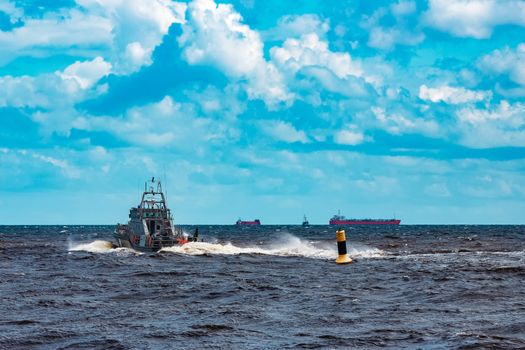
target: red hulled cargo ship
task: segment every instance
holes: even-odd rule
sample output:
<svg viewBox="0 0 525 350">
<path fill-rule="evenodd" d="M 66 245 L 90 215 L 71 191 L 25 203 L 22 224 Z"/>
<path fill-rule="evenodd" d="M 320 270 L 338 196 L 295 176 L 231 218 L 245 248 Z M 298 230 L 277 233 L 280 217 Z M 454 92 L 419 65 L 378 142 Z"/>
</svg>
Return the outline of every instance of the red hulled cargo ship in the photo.
<svg viewBox="0 0 525 350">
<path fill-rule="evenodd" d="M 332 217 L 329 222 L 330 225 L 399 225 L 402 220 L 394 219 L 347 219 L 344 215 L 337 214 Z"/>
<path fill-rule="evenodd" d="M 241 226 L 256 226 L 261 225 L 261 223 L 259 219 L 256 219 L 252 221 L 244 221 L 239 218 L 236 223 L 236 225 Z"/>
</svg>

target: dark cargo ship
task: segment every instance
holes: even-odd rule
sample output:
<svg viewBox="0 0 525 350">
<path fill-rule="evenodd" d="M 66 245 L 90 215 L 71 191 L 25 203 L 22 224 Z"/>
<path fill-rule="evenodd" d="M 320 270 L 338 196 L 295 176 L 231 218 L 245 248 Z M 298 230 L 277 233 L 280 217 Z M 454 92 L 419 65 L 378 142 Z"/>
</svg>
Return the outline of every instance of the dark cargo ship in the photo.
<svg viewBox="0 0 525 350">
<path fill-rule="evenodd" d="M 145 183 L 145 188 L 139 205 L 130 209 L 129 217 L 130 219 L 127 224 L 117 224 L 114 234 L 118 247 L 124 247 L 133 249 L 139 251 L 148 251 L 153 252 L 165 247 L 184 244 L 190 241 L 197 241 L 198 230 L 192 237 L 182 231 L 182 229 L 173 225 L 173 218 L 169 209 L 167 208 L 166 199 L 162 190 L 161 182 L 152 178 L 150 182 Z"/>
<path fill-rule="evenodd" d="M 259 219 L 256 219 L 252 221 L 244 221 L 239 218 L 236 222 L 236 225 L 239 226 L 257 226 L 261 225 L 261 223 Z"/>
<path fill-rule="evenodd" d="M 329 225 L 399 225 L 402 220 L 394 219 L 348 219 L 344 216 L 339 213 L 333 216 L 329 221 Z"/>
</svg>

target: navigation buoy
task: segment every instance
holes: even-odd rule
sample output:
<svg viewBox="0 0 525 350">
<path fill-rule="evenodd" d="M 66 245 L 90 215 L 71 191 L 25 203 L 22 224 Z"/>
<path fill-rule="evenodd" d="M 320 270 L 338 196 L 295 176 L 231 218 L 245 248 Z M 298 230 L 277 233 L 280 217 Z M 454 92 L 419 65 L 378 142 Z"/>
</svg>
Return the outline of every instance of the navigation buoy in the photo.
<svg viewBox="0 0 525 350">
<path fill-rule="evenodd" d="M 352 259 L 348 256 L 346 242 L 345 231 L 343 230 L 338 230 L 336 233 L 336 237 L 338 249 L 338 258 L 336 259 L 336 263 L 339 264 L 347 264 L 352 263 Z"/>
</svg>

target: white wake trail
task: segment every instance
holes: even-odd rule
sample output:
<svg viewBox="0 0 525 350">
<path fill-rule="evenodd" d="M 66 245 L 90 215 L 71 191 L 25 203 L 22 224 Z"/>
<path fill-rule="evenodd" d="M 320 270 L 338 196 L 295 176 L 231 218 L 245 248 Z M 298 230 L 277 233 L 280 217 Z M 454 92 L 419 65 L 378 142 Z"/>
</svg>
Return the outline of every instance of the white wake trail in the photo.
<svg viewBox="0 0 525 350">
<path fill-rule="evenodd" d="M 291 235 L 285 235 L 274 243 L 267 246 L 248 246 L 244 247 L 236 246 L 230 243 L 189 242 L 181 246 L 175 246 L 161 249 L 164 252 L 170 252 L 191 255 L 227 255 L 254 254 L 280 256 L 298 256 L 319 259 L 335 259 L 337 255 L 336 243 L 330 244 L 323 242 L 307 241 Z M 348 251 L 351 257 L 361 257 L 365 258 L 372 257 L 380 257 L 384 255 L 380 249 L 363 246 L 353 246 L 350 244 Z"/>
<path fill-rule="evenodd" d="M 141 253 L 129 248 L 115 248 L 111 242 L 103 240 L 97 240 L 87 243 L 80 243 L 76 244 L 70 241 L 68 250 L 69 252 L 78 251 L 83 251 L 93 253 L 128 253 L 141 254 Z"/>
<path fill-rule="evenodd" d="M 335 241 L 317 241 L 305 240 L 289 234 L 283 234 L 279 239 L 266 245 L 238 246 L 231 243 L 191 242 L 182 245 L 178 245 L 161 249 L 160 252 L 168 252 L 189 255 L 229 255 L 252 254 L 278 256 L 293 256 L 328 260 L 337 258 L 337 247 Z M 97 240 L 87 243 L 69 243 L 69 252 L 82 251 L 94 253 L 108 253 L 112 252 L 131 253 L 142 254 L 128 248 L 113 248 L 112 242 L 101 240 Z M 355 244 L 348 241 L 348 253 L 353 258 L 373 258 L 385 256 L 384 252 L 376 248 Z"/>
</svg>

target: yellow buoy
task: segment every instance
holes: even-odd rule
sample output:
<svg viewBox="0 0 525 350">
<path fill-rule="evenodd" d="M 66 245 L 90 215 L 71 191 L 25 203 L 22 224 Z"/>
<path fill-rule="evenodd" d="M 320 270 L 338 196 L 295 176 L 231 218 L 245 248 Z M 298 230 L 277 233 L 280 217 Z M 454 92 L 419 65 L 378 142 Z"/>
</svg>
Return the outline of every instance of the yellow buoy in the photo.
<svg viewBox="0 0 525 350">
<path fill-rule="evenodd" d="M 336 259 L 336 263 L 339 264 L 347 264 L 352 263 L 352 259 L 348 256 L 346 242 L 345 231 L 343 230 L 338 230 L 336 233 L 336 237 L 338 249 L 338 258 Z"/>
</svg>

